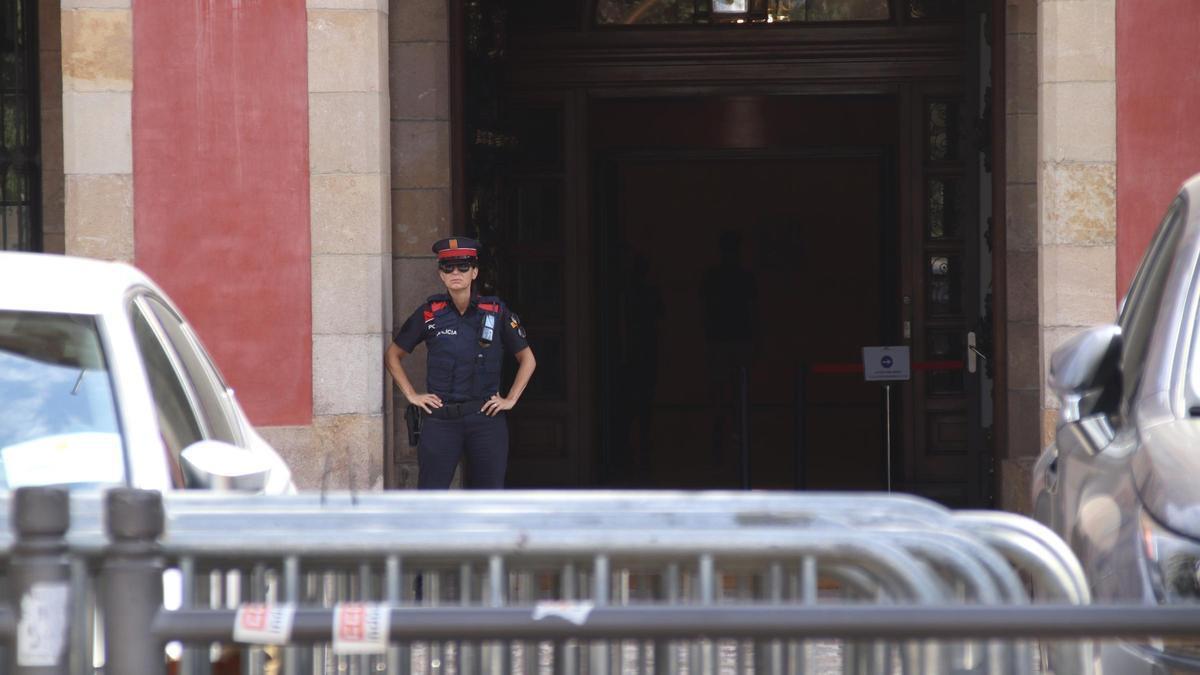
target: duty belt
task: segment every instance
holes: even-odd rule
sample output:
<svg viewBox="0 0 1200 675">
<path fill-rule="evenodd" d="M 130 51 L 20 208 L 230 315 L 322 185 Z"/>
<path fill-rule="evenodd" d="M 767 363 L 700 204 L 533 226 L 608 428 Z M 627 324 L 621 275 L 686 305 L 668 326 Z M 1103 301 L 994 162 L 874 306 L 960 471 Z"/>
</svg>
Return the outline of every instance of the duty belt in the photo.
<svg viewBox="0 0 1200 675">
<path fill-rule="evenodd" d="M 458 419 L 467 415 L 479 412 L 484 404 L 484 399 L 451 403 L 445 403 L 441 408 L 432 408 L 428 416 L 438 419 Z"/>
</svg>

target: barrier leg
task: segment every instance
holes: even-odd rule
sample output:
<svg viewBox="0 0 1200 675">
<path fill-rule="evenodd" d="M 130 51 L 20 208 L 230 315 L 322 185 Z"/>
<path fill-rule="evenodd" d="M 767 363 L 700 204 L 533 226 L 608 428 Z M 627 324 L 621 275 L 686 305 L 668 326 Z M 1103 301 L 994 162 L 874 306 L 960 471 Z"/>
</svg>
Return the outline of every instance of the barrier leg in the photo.
<svg viewBox="0 0 1200 675">
<path fill-rule="evenodd" d="M 156 541 L 163 531 L 164 521 L 161 495 L 154 491 L 121 488 L 112 490 L 106 494 L 106 528 L 110 542 L 102 569 L 102 589 L 106 672 L 128 675 L 163 675 L 166 671 L 162 642 L 152 634 L 152 623 L 162 604 L 162 582 L 163 564 Z"/>
<path fill-rule="evenodd" d="M 575 641 L 567 640 L 559 640 L 555 645 L 554 672 L 563 675 L 577 675 L 579 668 L 579 650 L 578 645 Z M 559 597 L 565 601 L 573 601 L 577 599 L 577 572 L 574 562 L 567 562 L 562 568 L 559 578 Z"/>
<path fill-rule="evenodd" d="M 69 523 L 69 495 L 63 488 L 25 487 L 16 490 L 14 522 L 17 539 L 13 546 L 9 567 L 10 590 L 17 617 L 17 625 L 11 672 L 17 675 L 66 675 L 70 666 L 67 651 L 71 613 L 71 572 L 65 536 Z"/>
</svg>

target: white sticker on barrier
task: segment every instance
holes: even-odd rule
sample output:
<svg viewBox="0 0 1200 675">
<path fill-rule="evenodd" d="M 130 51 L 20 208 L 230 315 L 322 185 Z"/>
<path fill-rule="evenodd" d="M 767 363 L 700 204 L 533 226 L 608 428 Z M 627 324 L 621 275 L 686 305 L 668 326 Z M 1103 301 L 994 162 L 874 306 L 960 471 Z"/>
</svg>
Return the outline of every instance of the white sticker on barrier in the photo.
<svg viewBox="0 0 1200 675">
<path fill-rule="evenodd" d="M 58 666 L 66 643 L 69 594 L 68 582 L 43 582 L 32 584 L 29 590 L 22 598 L 16 636 L 17 666 Z"/>
<path fill-rule="evenodd" d="M 590 602 L 567 602 L 558 601 L 554 602 L 541 602 L 536 604 L 533 615 L 535 621 L 550 617 L 558 617 L 566 620 L 576 625 L 583 625 L 594 608 L 594 604 Z"/>
<path fill-rule="evenodd" d="M 296 606 L 289 604 L 251 604 L 240 605 L 236 611 L 233 638 L 237 643 L 284 645 L 290 642 Z"/>
<path fill-rule="evenodd" d="M 334 607 L 332 649 L 335 654 L 386 654 L 390 627 L 390 608 L 387 604 L 369 603 L 339 603 Z"/>
</svg>

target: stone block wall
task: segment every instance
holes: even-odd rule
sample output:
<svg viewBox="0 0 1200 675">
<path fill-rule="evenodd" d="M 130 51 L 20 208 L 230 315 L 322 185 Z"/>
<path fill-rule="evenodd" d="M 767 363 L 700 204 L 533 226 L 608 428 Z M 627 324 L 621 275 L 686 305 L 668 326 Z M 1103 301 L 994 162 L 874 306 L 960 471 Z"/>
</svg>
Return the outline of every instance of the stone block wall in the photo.
<svg viewBox="0 0 1200 675">
<path fill-rule="evenodd" d="M 451 143 L 448 3 L 443 0 L 391 0 L 389 46 L 391 86 L 390 112 L 392 177 L 391 184 L 392 221 L 390 231 L 393 244 L 392 271 L 394 304 L 391 331 L 395 331 L 427 296 L 443 290 L 436 273 L 436 263 L 430 248 L 434 240 L 451 234 Z M 398 485 L 413 488 L 416 482 L 416 453 L 407 444 L 403 421 L 404 399 L 388 377 L 386 383 L 393 424 L 388 434 L 394 442 Z M 421 349 L 404 361 L 406 371 L 418 391 L 425 391 L 425 351 Z"/>
<path fill-rule="evenodd" d="M 387 51 L 389 20 L 386 0 L 308 0 L 308 54 L 310 213 L 312 260 L 313 418 L 312 427 L 268 428 L 263 433 L 287 458 L 301 488 L 382 488 L 384 480 L 383 450 L 386 437 L 385 392 L 382 355 L 391 320 L 391 267 L 389 127 L 386 122 L 389 91 Z"/>
<path fill-rule="evenodd" d="M 1041 0 L 1038 4 L 1038 130 L 1038 241 L 1040 290 L 1039 332 L 1041 361 L 1041 445 L 1049 445 L 1056 427 L 1059 401 L 1044 387 L 1050 359 L 1057 346 L 1086 326 L 1113 321 L 1116 311 L 1116 125 L 1115 0 Z"/>
<path fill-rule="evenodd" d="M 62 155 L 64 180 L 63 247 L 66 253 L 103 259 L 133 262 L 134 252 L 132 150 L 133 45 L 131 0 L 61 0 Z"/>
<path fill-rule="evenodd" d="M 1006 248 L 1007 268 L 999 273 L 1005 274 L 1007 287 L 1008 447 L 999 449 L 1000 506 L 1013 511 L 1028 511 L 1028 472 L 1041 444 L 1040 428 L 1028 421 L 1040 419 L 1041 391 L 1039 349 L 1039 306 L 1037 193 L 1037 102 L 1037 0 L 1008 0 L 1006 7 L 1006 103 Z"/>
</svg>

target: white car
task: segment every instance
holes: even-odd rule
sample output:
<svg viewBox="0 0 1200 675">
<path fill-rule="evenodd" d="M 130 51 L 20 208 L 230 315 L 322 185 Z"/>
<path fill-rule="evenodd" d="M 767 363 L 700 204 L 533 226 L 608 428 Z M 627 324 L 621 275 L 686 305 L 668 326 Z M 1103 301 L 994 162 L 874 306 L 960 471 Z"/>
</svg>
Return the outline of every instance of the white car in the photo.
<svg viewBox="0 0 1200 675">
<path fill-rule="evenodd" d="M 279 455 L 257 434 L 182 314 L 148 277 L 129 265 L 47 254 L 0 252 L 0 489 L 32 485 L 101 486 L 119 484 L 162 491 L 187 488 L 243 490 L 276 494 L 296 492 L 289 469 Z"/>
</svg>

